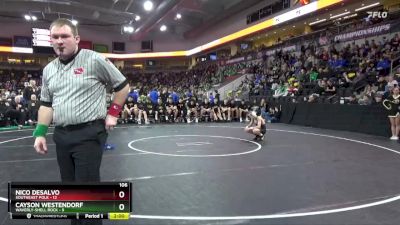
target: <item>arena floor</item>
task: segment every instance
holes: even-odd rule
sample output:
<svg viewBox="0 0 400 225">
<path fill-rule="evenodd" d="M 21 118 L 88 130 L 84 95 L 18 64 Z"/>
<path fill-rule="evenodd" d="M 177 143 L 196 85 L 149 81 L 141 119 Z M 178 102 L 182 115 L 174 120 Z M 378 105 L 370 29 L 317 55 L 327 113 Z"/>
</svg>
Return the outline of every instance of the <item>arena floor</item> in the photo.
<svg viewBox="0 0 400 225">
<path fill-rule="evenodd" d="M 131 220 L 118 222 L 104 221 L 105 224 L 241 224 L 352 225 L 396 225 L 400 224 L 400 144 L 386 138 L 354 133 L 319 129 L 281 124 L 268 124 L 266 139 L 262 142 L 251 142 L 253 137 L 243 132 L 243 124 L 236 123 L 216 124 L 200 124 L 133 126 L 120 126 L 110 134 L 109 143 L 116 145 L 115 149 L 104 153 L 101 171 L 103 181 L 131 181 L 133 185 L 133 214 Z M 34 220 L 28 221 L 10 220 L 7 211 L 7 182 L 12 181 L 59 181 L 58 167 L 55 158 L 55 145 L 49 138 L 49 154 L 45 156 L 37 155 L 33 148 L 32 130 L 0 132 L 0 224 L 69 224 L 69 221 L 51 220 Z"/>
</svg>

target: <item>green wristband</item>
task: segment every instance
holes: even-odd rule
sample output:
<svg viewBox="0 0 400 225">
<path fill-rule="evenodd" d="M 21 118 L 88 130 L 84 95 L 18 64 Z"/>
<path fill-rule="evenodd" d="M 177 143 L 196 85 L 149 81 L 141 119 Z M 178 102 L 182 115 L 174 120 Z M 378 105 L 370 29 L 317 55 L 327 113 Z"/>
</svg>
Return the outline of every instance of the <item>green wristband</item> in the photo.
<svg viewBox="0 0 400 225">
<path fill-rule="evenodd" d="M 48 129 L 48 126 L 46 125 L 41 124 L 37 124 L 36 128 L 33 133 L 33 136 L 36 137 L 45 137 L 47 133 Z"/>
</svg>

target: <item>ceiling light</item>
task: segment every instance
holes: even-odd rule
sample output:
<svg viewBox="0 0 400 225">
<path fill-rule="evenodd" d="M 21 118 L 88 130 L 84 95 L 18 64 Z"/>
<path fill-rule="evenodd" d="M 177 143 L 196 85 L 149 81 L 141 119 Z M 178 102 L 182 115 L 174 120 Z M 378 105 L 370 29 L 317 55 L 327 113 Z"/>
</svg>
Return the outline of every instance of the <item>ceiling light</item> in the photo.
<svg viewBox="0 0 400 225">
<path fill-rule="evenodd" d="M 134 29 L 133 26 L 129 25 L 125 25 L 124 27 L 123 25 L 123 29 L 124 33 L 133 33 Z"/>
<path fill-rule="evenodd" d="M 162 25 L 160 28 L 160 31 L 164 32 L 164 31 L 168 30 L 167 29 L 166 25 Z"/>
<path fill-rule="evenodd" d="M 71 21 L 74 26 L 77 26 L 78 22 L 77 20 L 73 19 Z"/>
<path fill-rule="evenodd" d="M 177 19 L 181 19 L 182 17 L 183 16 L 179 13 L 177 13 L 176 17 Z"/>
<path fill-rule="evenodd" d="M 31 20 L 31 16 L 29 15 L 24 15 L 25 20 L 30 21 Z"/>
<path fill-rule="evenodd" d="M 135 21 L 138 21 L 142 18 L 138 15 L 135 16 Z"/>
<path fill-rule="evenodd" d="M 323 20 L 318 20 L 308 24 L 311 25 L 309 26 L 316 24 L 326 21 L 326 19 L 321 19 Z"/>
<path fill-rule="evenodd" d="M 144 6 L 143 4 L 145 10 L 147 11 L 151 11 L 153 8 L 153 2 L 149 0 L 145 1 L 147 2 L 144 2 Z"/>
<path fill-rule="evenodd" d="M 329 18 L 332 19 L 337 18 L 345 15 L 350 14 L 350 12 L 348 11 L 346 12 L 332 16 Z"/>
<path fill-rule="evenodd" d="M 347 16 L 345 16 L 344 19 L 346 19 L 354 17 L 358 15 L 357 13 Z"/>
<path fill-rule="evenodd" d="M 355 10 L 356 12 L 359 11 L 369 8 L 376 6 L 380 4 L 381 3 L 377 2 L 376 3 L 369 5 L 356 9 Z"/>
</svg>

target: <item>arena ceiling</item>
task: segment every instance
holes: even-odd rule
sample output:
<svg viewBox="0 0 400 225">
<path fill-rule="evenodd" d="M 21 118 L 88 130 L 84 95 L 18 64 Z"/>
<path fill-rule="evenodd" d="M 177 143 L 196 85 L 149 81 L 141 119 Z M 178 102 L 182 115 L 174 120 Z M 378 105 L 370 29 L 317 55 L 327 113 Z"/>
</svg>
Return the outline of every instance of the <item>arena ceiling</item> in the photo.
<svg viewBox="0 0 400 225">
<path fill-rule="evenodd" d="M 168 32 L 172 33 L 181 37 L 191 38 L 202 33 L 209 26 L 227 18 L 256 4 L 263 1 L 257 0 L 152 0 L 154 4 L 153 10 L 149 12 L 145 11 L 143 7 L 144 0 L 83 0 L 79 1 L 75 0 L 0 0 L 0 23 L 10 21 L 24 21 L 24 15 L 29 14 L 34 15 L 38 18 L 38 22 L 49 22 L 59 17 L 68 18 L 73 18 L 79 21 L 79 24 L 97 27 L 106 27 L 115 31 L 119 31 L 122 25 L 131 23 L 137 32 L 132 35 L 138 39 L 145 37 L 148 33 L 160 28 L 161 24 L 168 25 Z M 178 20 L 175 18 L 177 13 L 182 14 L 182 19 Z M 137 14 L 141 17 L 139 21 L 135 21 Z M 273 0 L 272 3 L 279 0 Z"/>
</svg>

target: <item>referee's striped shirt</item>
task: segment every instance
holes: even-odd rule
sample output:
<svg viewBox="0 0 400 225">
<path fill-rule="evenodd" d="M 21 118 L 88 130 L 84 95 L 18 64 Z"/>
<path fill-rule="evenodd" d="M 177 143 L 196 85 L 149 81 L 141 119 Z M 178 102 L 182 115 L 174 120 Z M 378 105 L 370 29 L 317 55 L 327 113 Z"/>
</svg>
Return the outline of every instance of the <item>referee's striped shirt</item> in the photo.
<svg viewBox="0 0 400 225">
<path fill-rule="evenodd" d="M 81 49 L 74 57 L 65 62 L 61 62 L 58 58 L 49 63 L 43 70 L 41 97 L 41 101 L 44 106 L 53 107 L 53 121 L 56 126 L 62 126 L 78 124 L 105 118 L 107 113 L 106 104 L 106 86 L 111 86 L 116 91 L 123 89 L 128 82 L 118 69 L 107 59 L 101 55 L 93 51 L 85 49 Z"/>
</svg>

